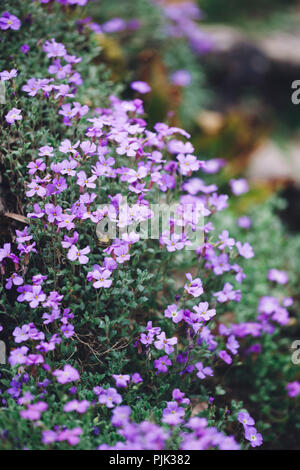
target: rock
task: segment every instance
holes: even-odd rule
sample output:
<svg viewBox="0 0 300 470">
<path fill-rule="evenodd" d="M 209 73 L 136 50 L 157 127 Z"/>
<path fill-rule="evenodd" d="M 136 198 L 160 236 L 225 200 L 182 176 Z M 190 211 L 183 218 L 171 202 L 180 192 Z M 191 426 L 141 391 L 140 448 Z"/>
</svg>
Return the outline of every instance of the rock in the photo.
<svg viewBox="0 0 300 470">
<path fill-rule="evenodd" d="M 300 186 L 300 139 L 288 143 L 285 149 L 279 147 L 276 143 L 271 140 L 266 141 L 251 155 L 248 167 L 246 171 L 246 175 L 250 181 L 269 180 L 290 181 Z"/>
</svg>

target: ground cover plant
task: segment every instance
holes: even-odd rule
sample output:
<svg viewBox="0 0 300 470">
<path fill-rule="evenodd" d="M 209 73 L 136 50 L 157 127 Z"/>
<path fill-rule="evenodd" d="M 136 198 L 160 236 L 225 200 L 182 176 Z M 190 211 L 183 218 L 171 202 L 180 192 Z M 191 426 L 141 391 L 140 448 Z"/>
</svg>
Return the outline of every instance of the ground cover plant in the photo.
<svg viewBox="0 0 300 470">
<path fill-rule="evenodd" d="M 152 89 L 140 76 L 120 83 L 111 74 L 109 64 L 101 63 L 100 26 L 86 19 L 87 0 L 40 1 L 9 0 L 0 7 L 0 73 L 4 102 L 0 107 L 1 131 L 1 171 L 9 189 L 8 210 L 19 215 L 11 224 L 0 247 L 1 290 L 0 309 L 0 333 L 7 349 L 7 363 L 1 365 L 0 449 L 14 449 L 138 449 L 227 450 L 296 447 L 300 424 L 297 410 L 300 388 L 298 368 L 291 360 L 291 345 L 299 333 L 297 306 L 299 237 L 287 234 L 277 214 L 285 203 L 275 197 L 248 210 L 244 198 L 250 188 L 243 177 L 226 181 L 222 175 L 224 162 L 221 158 L 208 160 L 192 146 L 190 133 L 170 121 L 149 123 L 143 101 Z M 157 206 L 162 210 L 159 235 L 151 238 L 150 230 Z M 115 234 L 104 232 L 105 224 L 117 229 Z"/>
</svg>

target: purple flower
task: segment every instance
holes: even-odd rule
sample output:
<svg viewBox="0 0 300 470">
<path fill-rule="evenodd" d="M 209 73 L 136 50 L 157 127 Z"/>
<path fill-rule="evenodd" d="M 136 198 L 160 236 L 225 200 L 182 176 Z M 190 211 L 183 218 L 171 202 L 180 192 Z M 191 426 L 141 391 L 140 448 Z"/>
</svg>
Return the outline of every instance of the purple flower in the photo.
<svg viewBox="0 0 300 470">
<path fill-rule="evenodd" d="M 218 355 L 219 355 L 219 356 L 225 363 L 230 364 L 232 363 L 232 359 L 230 355 L 224 350 L 221 350 Z"/>
<path fill-rule="evenodd" d="M 87 410 L 90 404 L 89 401 L 85 400 L 80 401 L 76 400 L 72 400 L 64 405 L 64 412 L 67 412 L 76 411 L 81 414 L 85 413 Z"/>
<path fill-rule="evenodd" d="M 16 69 L 12 69 L 9 71 L 5 70 L 2 72 L 0 72 L 0 80 L 2 81 L 6 81 L 16 77 L 17 75 L 17 71 Z"/>
<path fill-rule="evenodd" d="M 234 179 L 230 180 L 230 186 L 233 193 L 237 196 L 238 196 L 244 193 L 248 192 L 249 188 L 248 184 L 246 180 L 241 178 L 236 180 Z"/>
<path fill-rule="evenodd" d="M 42 287 L 39 285 L 35 286 L 32 286 L 31 290 L 26 292 L 24 297 L 26 301 L 28 301 L 31 308 L 36 308 L 40 303 L 45 301 L 46 299 L 46 294 L 42 292 Z"/>
<path fill-rule="evenodd" d="M 10 352 L 9 361 L 9 363 L 13 366 L 17 365 L 24 364 L 27 362 L 27 358 L 26 355 L 29 350 L 29 348 L 25 346 L 21 346 L 23 347 L 17 348 L 15 349 Z"/>
<path fill-rule="evenodd" d="M 61 325 L 61 330 L 66 338 L 69 338 L 73 336 L 75 331 L 73 325 L 69 324 L 67 324 L 62 326 Z"/>
<path fill-rule="evenodd" d="M 72 245 L 72 246 L 69 250 L 67 256 L 68 259 L 72 261 L 78 260 L 80 264 L 87 264 L 89 260 L 89 258 L 85 255 L 91 252 L 89 246 L 85 247 L 84 249 L 80 250 L 75 246 L 77 245 Z"/>
<path fill-rule="evenodd" d="M 142 94 L 148 93 L 151 91 L 151 87 L 145 82 L 141 81 L 135 81 L 131 83 L 131 88 L 136 91 L 137 91 Z"/>
<path fill-rule="evenodd" d="M 163 350 L 167 353 L 165 354 L 171 354 L 174 350 L 173 345 L 177 344 L 178 341 L 176 337 L 174 337 L 167 339 L 166 336 L 165 332 L 163 332 L 157 336 L 157 340 L 154 343 L 155 347 L 159 350 L 165 349 Z"/>
<path fill-rule="evenodd" d="M 43 47 L 44 52 L 46 52 L 48 58 L 57 57 L 61 57 L 66 56 L 67 52 L 64 45 L 60 43 L 57 43 L 53 37 L 50 41 L 46 41 Z"/>
<path fill-rule="evenodd" d="M 22 111 L 16 108 L 12 108 L 5 117 L 7 123 L 12 124 L 17 120 L 22 120 L 21 112 Z"/>
<path fill-rule="evenodd" d="M 49 430 L 44 430 L 42 433 L 42 442 L 46 445 L 51 444 L 55 442 L 56 442 L 57 438 L 57 434 L 55 431 Z"/>
<path fill-rule="evenodd" d="M 187 292 L 194 297 L 198 297 L 203 293 L 202 280 L 201 282 L 200 278 L 192 279 L 192 275 L 189 273 L 187 273 L 186 276 L 187 280 L 188 278 L 189 283 L 186 283 L 184 287 Z"/>
<path fill-rule="evenodd" d="M 16 343 L 20 343 L 28 340 L 30 336 L 30 326 L 28 325 L 23 325 L 21 328 L 17 327 L 15 328 L 13 332 L 13 336 L 15 337 L 15 341 Z"/>
<path fill-rule="evenodd" d="M 93 279 L 96 282 L 93 282 L 93 287 L 97 289 L 103 287 L 103 288 L 107 288 L 111 287 L 112 281 L 110 277 L 112 273 L 107 269 L 105 269 L 101 271 L 97 270 L 92 271 Z"/>
<path fill-rule="evenodd" d="M 254 419 L 248 414 L 250 413 L 244 412 L 240 412 L 238 415 L 238 421 L 245 426 L 253 426 L 255 423 Z"/>
<path fill-rule="evenodd" d="M 241 216 L 237 221 L 237 225 L 241 228 L 245 229 L 249 229 L 250 228 L 252 223 L 250 218 L 246 216 Z"/>
<path fill-rule="evenodd" d="M 71 445 L 75 445 L 79 443 L 80 442 L 80 438 L 79 437 L 83 432 L 81 428 L 77 427 L 71 430 L 67 429 L 59 432 L 57 435 L 57 441 L 66 441 Z"/>
<path fill-rule="evenodd" d="M 170 78 L 171 78 L 171 82 L 175 85 L 183 87 L 190 85 L 192 78 L 190 72 L 186 70 L 178 70 L 172 74 Z"/>
<path fill-rule="evenodd" d="M 239 240 L 237 243 L 236 241 L 236 246 L 240 255 L 247 259 L 251 258 L 255 255 L 254 254 L 253 250 L 250 244 L 246 242 L 243 246 Z"/>
<path fill-rule="evenodd" d="M 109 408 L 113 408 L 115 405 L 119 405 L 122 401 L 122 398 L 115 388 L 109 388 L 106 390 L 100 387 L 100 393 L 97 393 L 98 397 L 98 402 L 105 405 Z M 97 392 L 96 387 L 94 388 L 95 394 Z"/>
<path fill-rule="evenodd" d="M 137 384 L 143 382 L 143 380 L 140 374 L 139 373 L 135 373 L 133 374 L 131 379 L 132 383 Z"/>
<path fill-rule="evenodd" d="M 171 366 L 172 364 L 171 360 L 169 359 L 167 355 L 165 355 L 154 361 L 154 368 L 158 370 L 158 372 L 166 373 L 168 370 L 168 366 Z"/>
<path fill-rule="evenodd" d="M 223 230 L 223 231 L 219 236 L 219 240 L 220 238 L 221 242 L 219 246 L 219 249 L 223 250 L 224 249 L 227 247 L 231 250 L 235 243 L 235 241 L 234 239 L 229 237 L 229 234 L 227 230 Z"/>
<path fill-rule="evenodd" d="M 130 375 L 124 375 L 118 374 L 120 375 L 112 375 L 116 383 L 116 386 L 122 388 L 126 388 L 128 384 L 130 381 Z"/>
<path fill-rule="evenodd" d="M 221 303 L 222 303 L 233 300 L 239 302 L 240 302 L 241 298 L 241 294 L 240 290 L 236 290 L 236 291 L 233 290 L 233 286 L 228 282 L 226 282 L 222 291 L 217 292 L 213 294 L 213 295 L 217 297 L 217 301 Z"/>
<path fill-rule="evenodd" d="M 116 17 L 106 22 L 101 25 L 102 29 L 105 33 L 113 33 L 123 31 L 126 27 L 126 23 L 122 18 L 118 18 Z"/>
<path fill-rule="evenodd" d="M 288 395 L 291 397 L 295 397 L 299 395 L 300 393 L 300 382 L 296 381 L 292 382 L 291 382 L 286 385 L 286 390 L 288 391 Z"/>
<path fill-rule="evenodd" d="M 285 271 L 281 271 L 276 269 L 270 269 L 268 273 L 268 280 L 275 282 L 276 282 L 283 285 L 287 283 L 288 281 L 288 276 Z"/>
<path fill-rule="evenodd" d="M 181 392 L 180 389 L 174 389 L 172 392 L 172 396 L 173 400 L 177 402 L 177 403 L 189 405 L 190 403 L 190 399 L 186 398 L 184 398 L 185 394 L 186 393 Z"/>
<path fill-rule="evenodd" d="M 5 286 L 6 289 L 11 289 L 13 285 L 18 286 L 22 285 L 23 283 L 24 282 L 22 277 L 16 273 L 13 273 L 7 280 L 7 282 Z"/>
<path fill-rule="evenodd" d="M 183 423 L 183 421 L 182 417 L 184 416 L 185 412 L 184 408 L 183 407 L 179 407 L 177 402 L 175 401 L 173 402 L 169 402 L 167 403 L 167 407 L 163 410 L 163 414 L 162 421 L 163 422 L 170 425 L 171 426 L 179 425 L 179 424 Z"/>
<path fill-rule="evenodd" d="M 0 18 L 0 29 L 5 30 L 11 29 L 14 30 L 19 30 L 21 23 L 19 19 L 15 16 L 6 11 L 7 12 L 4 12 Z"/>
<path fill-rule="evenodd" d="M 29 51 L 30 49 L 29 45 L 25 44 L 23 44 L 20 48 L 21 52 L 26 55 Z"/>
<path fill-rule="evenodd" d="M 178 323 L 182 320 L 183 316 L 183 310 L 178 310 L 178 308 L 176 304 L 170 304 L 164 312 L 165 317 L 170 318 L 171 318 L 174 323 Z"/>
<path fill-rule="evenodd" d="M 53 150 L 54 150 L 52 146 L 50 146 L 46 145 L 39 148 L 39 156 L 46 156 L 53 157 Z"/>
<path fill-rule="evenodd" d="M 184 175 L 188 175 L 192 172 L 194 171 L 198 171 L 201 165 L 201 164 L 200 160 L 199 162 L 196 156 L 188 154 L 186 155 L 180 154 L 176 157 L 179 162 L 179 169 L 181 174 Z"/>
<path fill-rule="evenodd" d="M 64 384 L 74 381 L 80 380 L 80 376 L 77 370 L 71 366 L 67 364 L 68 365 L 65 365 L 63 370 L 56 369 L 53 373 L 59 383 Z"/>
<path fill-rule="evenodd" d="M 209 311 L 209 306 L 208 302 L 201 302 L 197 305 L 199 306 L 194 306 L 193 308 L 196 312 L 199 317 L 199 320 L 206 321 L 208 321 L 216 315 L 216 310 L 214 309 L 210 309 Z"/>
<path fill-rule="evenodd" d="M 256 447 L 262 445 L 263 441 L 262 435 L 259 433 L 257 431 L 255 427 L 247 427 L 249 426 L 245 427 L 245 438 L 250 441 L 251 447 Z"/>
<path fill-rule="evenodd" d="M 131 408 L 128 406 L 119 406 L 115 408 L 114 408 L 112 417 L 111 422 L 115 427 L 122 427 L 126 425 L 129 421 L 129 417 L 131 413 Z"/>
<path fill-rule="evenodd" d="M 114 249 L 114 252 L 116 256 L 116 261 L 120 264 L 122 264 L 130 259 L 130 256 L 128 252 L 128 245 L 123 245 Z"/>
<path fill-rule="evenodd" d="M 202 362 L 197 362 L 195 365 L 198 371 L 196 375 L 201 379 L 205 379 L 206 376 L 213 376 L 213 370 L 209 367 L 203 367 L 203 366 Z"/>
<path fill-rule="evenodd" d="M 40 419 L 41 413 L 47 410 L 48 408 L 48 404 L 40 401 L 34 404 L 29 404 L 27 405 L 27 409 L 25 410 L 20 411 L 20 416 L 24 419 L 35 421 L 39 419 Z"/>
<path fill-rule="evenodd" d="M 236 339 L 234 335 L 230 335 L 228 338 L 226 345 L 227 349 L 234 355 L 236 355 L 240 346 Z"/>
</svg>

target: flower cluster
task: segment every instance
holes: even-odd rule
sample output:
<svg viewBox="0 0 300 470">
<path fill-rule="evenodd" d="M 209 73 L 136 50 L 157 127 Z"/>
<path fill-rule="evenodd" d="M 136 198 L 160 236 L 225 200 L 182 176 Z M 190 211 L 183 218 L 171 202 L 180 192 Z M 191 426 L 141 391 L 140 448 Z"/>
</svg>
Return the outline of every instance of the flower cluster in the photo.
<svg viewBox="0 0 300 470">
<path fill-rule="evenodd" d="M 131 82 L 132 98 L 123 99 L 112 92 L 100 108 L 80 99 L 86 83 L 76 67 L 84 58 L 73 55 L 71 46 L 57 41 L 51 34 L 49 40 L 43 40 L 39 53 L 47 66 L 39 76 L 24 76 L 21 67 L 0 71 L 0 78 L 13 88 L 22 109 L 8 106 L 4 126 L 10 134 L 26 128 L 29 118 L 28 109 L 42 109 L 49 129 L 40 143 L 35 140 L 26 159 L 26 226 L 15 231 L 13 240 L 0 248 L 0 267 L 8 303 L 16 313 L 17 323 L 9 327 L 12 341 L 8 359 L 12 376 L 4 395 L 18 407 L 20 419 L 28 421 L 42 446 L 79 445 L 91 428 L 77 425 L 83 414 L 97 425 L 99 407 L 107 422 L 107 433 L 92 441 L 94 449 L 165 449 L 176 444 L 181 450 L 240 449 L 235 437 L 226 435 L 226 416 L 211 426 L 207 414 L 195 416 L 193 396 L 202 393 L 208 410 L 214 399 L 210 394 L 218 385 L 218 372 L 227 370 L 250 354 L 259 354 L 261 345 L 251 339 L 273 334 L 276 328 L 289 322 L 289 308 L 294 301 L 289 297 L 263 296 L 259 299 L 257 316 L 254 321 L 227 321 L 221 315 L 242 301 L 247 265 L 255 255 L 251 243 L 232 236 L 228 228 L 214 229 L 219 215 L 228 208 L 228 197 L 215 183 L 206 183 L 207 176 L 217 173 L 225 164 L 222 159 L 200 160 L 188 131 L 159 121 L 149 128 L 140 95 L 152 90 L 146 82 Z M 186 35 L 196 51 L 209 48 L 209 44 L 195 22 L 200 11 L 189 3 L 162 7 L 169 20 L 169 35 Z M 152 203 L 176 202 L 175 213 L 163 213 L 164 230 L 155 238 L 147 237 L 138 227 L 151 225 L 155 218 Z M 262 444 L 262 437 L 254 427 L 255 421 L 247 412 L 239 412 L 238 421 L 244 426 L 245 438 L 253 448 Z M 21 27 L 20 19 L 5 11 L 0 18 L 0 29 L 18 31 Z M 271 285 L 285 285 L 289 278 L 283 270 L 271 269 L 267 277 Z M 153 415 L 150 409 L 139 409 L 139 402 L 149 395 L 149 390 L 159 397 Z M 248 183 L 242 179 L 230 181 L 231 191 L 236 197 L 248 191 Z M 115 19 L 99 26 L 105 32 L 121 31 L 125 24 Z M 78 20 L 77 27 L 82 34 L 84 25 L 97 32 L 97 26 L 91 21 Z M 299 383 L 293 382 L 286 386 L 290 396 L 299 395 Z M 85 5 L 88 0 L 56 0 L 63 5 Z M 108 235 L 99 229 L 106 222 L 117 229 Z M 250 230 L 251 220 L 239 218 L 240 227 Z M 176 262 L 189 266 L 188 272 L 176 272 Z M 200 234 L 199 243 L 193 249 L 194 233 Z M 143 294 L 148 282 L 151 299 Z M 58 132 L 51 132 L 50 120 L 57 126 Z M 21 53 L 30 54 L 31 49 L 24 46 Z M 117 433 L 121 441 L 108 440 Z M 147 261 L 153 272 L 148 273 Z M 129 407 L 128 400 L 137 402 Z"/>
</svg>

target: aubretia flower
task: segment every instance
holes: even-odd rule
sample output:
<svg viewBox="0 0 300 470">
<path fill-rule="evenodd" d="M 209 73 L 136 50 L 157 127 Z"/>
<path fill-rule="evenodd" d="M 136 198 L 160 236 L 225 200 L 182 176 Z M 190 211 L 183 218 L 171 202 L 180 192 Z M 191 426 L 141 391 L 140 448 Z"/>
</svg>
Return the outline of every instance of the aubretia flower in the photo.
<svg viewBox="0 0 300 470">
<path fill-rule="evenodd" d="M 182 417 L 184 416 L 185 412 L 184 408 L 183 407 L 179 407 L 177 402 L 175 401 L 173 402 L 169 402 L 167 403 L 167 407 L 163 410 L 163 414 L 162 421 L 163 422 L 172 426 L 178 425 L 182 423 L 183 421 Z"/>
<path fill-rule="evenodd" d="M 83 171 L 80 171 L 77 175 L 77 183 L 80 187 L 95 188 L 96 188 L 96 184 L 94 182 L 97 178 L 97 176 L 96 175 L 92 175 L 92 176 L 88 178 L 86 175 L 87 174 Z"/>
<path fill-rule="evenodd" d="M 74 445 L 78 444 L 80 441 L 79 435 L 80 436 L 83 432 L 82 428 L 76 427 L 71 430 L 67 429 L 59 432 L 57 435 L 57 441 L 67 441 L 70 445 Z M 49 434 L 48 437 L 49 439 Z"/>
<path fill-rule="evenodd" d="M 63 410 L 64 408 L 64 412 L 67 412 L 76 411 L 81 414 L 85 413 L 87 410 L 90 404 L 89 401 L 85 400 L 80 401 L 76 400 L 74 400 L 65 404 Z"/>
<path fill-rule="evenodd" d="M 68 324 L 61 326 L 61 331 L 62 331 L 64 336 L 67 338 L 69 338 L 73 336 L 75 332 L 73 325 L 69 324 Z"/>
<path fill-rule="evenodd" d="M 186 276 L 187 280 L 188 278 L 189 283 L 186 283 L 184 287 L 187 292 L 194 297 L 198 297 L 203 293 L 202 280 L 201 282 L 200 278 L 192 279 L 192 275 L 189 273 L 187 273 Z"/>
<path fill-rule="evenodd" d="M 197 375 L 197 377 L 201 379 L 205 379 L 206 376 L 213 376 L 213 370 L 209 367 L 203 367 L 203 366 L 202 362 L 197 362 L 195 365 L 198 371 L 196 375 Z"/>
<path fill-rule="evenodd" d="M 199 170 L 200 166 L 201 166 L 201 162 L 196 159 L 198 158 L 191 154 L 185 155 L 181 154 L 177 156 L 177 160 L 179 161 L 179 169 L 181 174 L 183 175 L 187 175 L 192 172 L 195 171 Z"/>
<path fill-rule="evenodd" d="M 117 387 L 126 388 L 130 380 L 130 375 L 113 375 L 112 377 L 114 378 Z"/>
<path fill-rule="evenodd" d="M 119 405 L 122 401 L 122 398 L 115 388 L 109 388 L 106 390 L 100 387 L 99 394 L 96 386 L 94 389 L 95 392 L 98 396 L 98 403 L 105 405 L 109 408 L 113 408 L 115 405 Z"/>
<path fill-rule="evenodd" d="M 43 50 L 47 53 L 47 57 L 49 58 L 56 57 L 61 57 L 66 56 L 67 52 L 64 45 L 60 43 L 57 43 L 53 37 L 50 41 L 46 41 L 43 46 Z"/>
<path fill-rule="evenodd" d="M 245 229 L 249 229 L 250 228 L 252 223 L 250 218 L 246 216 L 241 216 L 237 221 L 237 225 L 241 228 Z"/>
<path fill-rule="evenodd" d="M 46 169 L 46 165 L 41 158 L 36 160 L 31 162 L 27 165 L 27 168 L 29 168 L 29 174 L 33 174 L 37 171 L 43 171 Z"/>
<path fill-rule="evenodd" d="M 247 242 L 242 245 L 242 243 L 238 241 L 237 243 L 236 241 L 236 246 L 240 255 L 247 259 L 251 258 L 255 255 L 254 254 L 253 250 L 250 244 L 248 243 Z"/>
<path fill-rule="evenodd" d="M 26 55 L 29 51 L 30 49 L 30 48 L 27 44 L 23 44 L 20 48 L 21 52 Z"/>
<path fill-rule="evenodd" d="M 46 156 L 53 157 L 53 150 L 54 150 L 52 146 L 50 146 L 46 145 L 39 148 L 39 152 L 38 155 L 41 156 Z"/>
<path fill-rule="evenodd" d="M 190 403 L 190 399 L 186 398 L 184 398 L 185 394 L 186 393 L 181 392 L 180 389 L 174 389 L 172 392 L 172 396 L 173 400 L 177 402 L 177 403 L 189 405 Z"/>
<path fill-rule="evenodd" d="M 131 414 L 131 408 L 128 406 L 119 406 L 115 408 L 114 408 L 112 417 L 111 422 L 115 427 L 119 427 L 124 426 L 128 423 L 130 414 Z"/>
<path fill-rule="evenodd" d="M 183 87 L 190 85 L 192 78 L 190 72 L 186 70 L 178 70 L 172 74 L 170 78 L 171 78 L 171 82 L 175 85 L 177 85 Z"/>
<path fill-rule="evenodd" d="M 130 255 L 128 252 L 128 245 L 123 245 L 114 249 L 114 253 L 116 256 L 116 261 L 120 264 L 122 264 L 130 259 Z"/>
<path fill-rule="evenodd" d="M 85 255 L 91 252 L 89 246 L 85 247 L 84 249 L 80 250 L 75 246 L 77 245 L 72 245 L 68 252 L 67 257 L 69 260 L 73 261 L 78 260 L 80 264 L 87 264 L 89 260 L 89 258 Z"/>
<path fill-rule="evenodd" d="M 248 427 L 248 425 L 245 429 L 245 438 L 250 441 L 251 447 L 256 447 L 262 445 L 263 441 L 262 435 L 259 433 L 257 431 L 255 427 Z"/>
<path fill-rule="evenodd" d="M 249 188 L 248 184 L 246 180 L 241 178 L 236 180 L 234 179 L 230 180 L 230 184 L 232 192 L 237 196 L 238 196 L 244 193 L 248 192 Z"/>
<path fill-rule="evenodd" d="M 21 112 L 22 111 L 16 108 L 12 108 L 5 117 L 7 123 L 12 124 L 17 120 L 22 120 Z"/>
<path fill-rule="evenodd" d="M 183 316 L 183 310 L 178 310 L 178 308 L 176 304 L 173 304 L 168 306 L 164 313 L 165 317 L 170 318 L 171 318 L 174 323 L 178 323 L 182 320 Z"/>
<path fill-rule="evenodd" d="M 5 286 L 6 289 L 11 289 L 13 285 L 18 286 L 22 285 L 23 283 L 24 282 L 22 277 L 16 273 L 14 273 L 6 280 L 7 282 Z"/>
<path fill-rule="evenodd" d="M 276 269 L 270 269 L 268 273 L 268 280 L 275 282 L 276 282 L 283 285 L 287 283 L 288 281 L 288 276 L 285 271 L 281 271 Z"/>
<path fill-rule="evenodd" d="M 151 87 L 145 82 L 141 81 L 135 81 L 131 83 L 131 88 L 136 91 L 137 91 L 142 94 L 148 93 L 151 91 Z"/>
<path fill-rule="evenodd" d="M 46 294 L 42 291 L 42 287 L 40 286 L 32 286 L 32 287 L 31 291 L 29 291 L 25 292 L 25 300 L 28 301 L 31 308 L 36 308 L 40 303 L 45 301 L 46 299 Z"/>
<path fill-rule="evenodd" d="M 169 359 L 167 355 L 165 355 L 154 361 L 154 368 L 157 369 L 158 372 L 166 373 L 168 370 L 168 366 L 171 366 L 172 364 L 171 360 Z"/>
<path fill-rule="evenodd" d="M 232 359 L 230 355 L 224 350 L 221 350 L 218 355 L 219 355 L 219 356 L 222 360 L 228 364 L 231 364 L 232 363 Z"/>
<path fill-rule="evenodd" d="M 21 23 L 19 19 L 14 15 L 10 14 L 7 10 L 6 12 L 4 12 L 0 18 L 0 29 L 5 30 L 11 29 L 14 30 L 19 30 L 21 25 Z"/>
<path fill-rule="evenodd" d="M 27 360 L 27 359 L 26 355 L 29 350 L 29 348 L 25 346 L 22 346 L 22 347 L 15 349 L 10 352 L 10 355 L 8 360 L 12 367 L 13 366 L 23 364 L 25 364 Z"/>
<path fill-rule="evenodd" d="M 77 370 L 71 366 L 67 364 L 68 365 L 65 365 L 63 370 L 56 369 L 53 373 L 59 383 L 64 384 L 74 381 L 80 380 L 80 376 Z"/>
<path fill-rule="evenodd" d="M 223 231 L 219 236 L 220 241 L 221 239 L 221 244 L 219 245 L 219 249 L 224 249 L 227 247 L 231 250 L 235 243 L 235 241 L 234 239 L 229 237 L 229 234 L 227 230 L 223 230 Z"/>
<path fill-rule="evenodd" d="M 30 336 L 29 331 L 30 333 L 30 326 L 28 325 L 23 325 L 22 328 L 16 327 L 13 332 L 13 336 L 15 337 L 15 341 L 16 343 L 20 343 L 28 340 Z"/>
<path fill-rule="evenodd" d="M 140 374 L 138 373 L 134 373 L 131 378 L 132 383 L 137 384 L 143 382 L 143 380 Z"/>
<path fill-rule="evenodd" d="M 238 342 L 236 340 L 234 336 L 235 335 L 230 335 L 228 338 L 226 345 L 227 349 L 234 355 L 236 355 L 240 346 Z"/>
<path fill-rule="evenodd" d="M 16 77 L 17 75 L 17 71 L 18 70 L 14 69 L 9 70 L 11 71 L 5 70 L 1 72 L 0 73 L 0 79 L 2 82 L 5 81 L 9 80 Z"/>
<path fill-rule="evenodd" d="M 94 282 L 93 283 L 93 287 L 97 289 L 102 287 L 104 288 L 108 288 L 110 287 L 112 283 L 112 279 L 110 279 L 110 277 L 112 273 L 107 269 L 105 269 L 100 271 L 95 269 L 92 273 L 93 278 Z"/>
<path fill-rule="evenodd" d="M 238 421 L 244 425 L 245 426 L 253 426 L 255 423 L 254 419 L 248 414 L 250 413 L 244 412 L 240 412 L 238 415 Z"/>
<path fill-rule="evenodd" d="M 57 437 L 57 433 L 55 431 L 49 430 L 45 430 L 43 431 L 42 432 L 42 442 L 46 445 L 51 444 L 55 442 L 56 442 Z"/>
<path fill-rule="evenodd" d="M 48 408 L 48 404 L 40 401 L 34 404 L 29 404 L 27 405 L 27 409 L 25 410 L 20 411 L 20 416 L 24 419 L 35 421 L 39 419 L 40 419 L 41 413 L 47 410 Z"/>
<path fill-rule="evenodd" d="M 286 385 L 286 390 L 288 391 L 288 395 L 293 398 L 298 396 L 300 393 L 300 382 L 296 381 L 292 382 L 291 382 Z"/>
<path fill-rule="evenodd" d="M 200 302 L 198 305 L 193 307 L 193 308 L 199 316 L 199 319 L 203 321 L 208 321 L 216 315 L 216 310 L 214 309 L 210 309 L 209 311 L 209 306 L 208 302 Z"/>
<path fill-rule="evenodd" d="M 167 353 L 165 354 L 171 354 L 174 350 L 173 345 L 177 344 L 178 341 L 176 337 L 171 338 L 167 339 L 166 336 L 165 332 L 162 332 L 162 333 L 158 335 L 156 340 L 154 343 L 155 346 L 158 350 L 165 349 L 163 350 Z"/>
<path fill-rule="evenodd" d="M 240 290 L 236 290 L 236 291 L 233 290 L 233 286 L 228 282 L 226 282 L 222 291 L 217 292 L 213 294 L 213 295 L 217 297 L 217 301 L 221 303 L 223 303 L 232 300 L 239 302 L 241 299 L 241 295 Z"/>
</svg>

